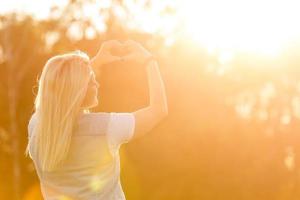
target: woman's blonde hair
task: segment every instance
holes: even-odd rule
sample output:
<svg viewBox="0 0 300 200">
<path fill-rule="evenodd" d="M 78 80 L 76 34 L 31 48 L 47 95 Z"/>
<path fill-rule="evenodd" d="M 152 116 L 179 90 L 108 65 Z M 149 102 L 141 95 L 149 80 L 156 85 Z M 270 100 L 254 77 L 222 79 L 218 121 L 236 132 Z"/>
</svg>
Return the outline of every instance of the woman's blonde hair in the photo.
<svg viewBox="0 0 300 200">
<path fill-rule="evenodd" d="M 66 158 L 70 145 L 73 131 L 76 126 L 77 119 L 81 109 L 82 103 L 86 94 L 87 87 L 91 76 L 91 69 L 89 63 L 89 58 L 84 52 L 76 51 L 67 54 L 59 55 L 53 57 L 48 60 L 43 69 L 38 85 L 38 92 L 35 101 L 35 110 L 37 117 L 36 123 L 29 141 L 25 152 L 27 156 L 30 150 L 30 155 L 34 155 L 39 163 L 41 169 L 45 171 L 52 171 Z"/>
</svg>

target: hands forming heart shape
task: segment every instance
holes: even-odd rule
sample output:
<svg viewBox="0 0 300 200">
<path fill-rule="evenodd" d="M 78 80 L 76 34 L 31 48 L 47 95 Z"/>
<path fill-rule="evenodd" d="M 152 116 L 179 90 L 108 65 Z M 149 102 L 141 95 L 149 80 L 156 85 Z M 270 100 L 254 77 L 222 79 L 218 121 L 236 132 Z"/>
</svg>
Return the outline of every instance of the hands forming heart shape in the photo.
<svg viewBox="0 0 300 200">
<path fill-rule="evenodd" d="M 116 40 L 111 40 L 104 42 L 101 47 L 94 59 L 99 65 L 103 65 L 117 61 L 129 61 L 139 63 L 139 64 L 144 62 L 148 57 L 151 57 L 151 53 L 144 48 L 143 46 L 136 42 L 132 40 L 127 40 L 126 42 L 122 43 Z"/>
</svg>

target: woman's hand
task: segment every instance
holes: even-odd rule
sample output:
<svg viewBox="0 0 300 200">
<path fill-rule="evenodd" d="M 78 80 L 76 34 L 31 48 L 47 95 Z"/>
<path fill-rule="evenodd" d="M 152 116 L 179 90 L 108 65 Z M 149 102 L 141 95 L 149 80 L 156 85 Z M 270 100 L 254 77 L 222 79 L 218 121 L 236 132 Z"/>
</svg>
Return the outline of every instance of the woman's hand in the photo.
<svg viewBox="0 0 300 200">
<path fill-rule="evenodd" d="M 121 61 L 121 57 L 114 55 L 112 55 L 112 51 L 115 49 L 119 49 L 123 47 L 123 46 L 119 41 L 115 40 L 108 40 L 110 41 L 105 41 L 101 46 L 95 57 L 91 59 L 92 66 L 96 67 L 100 66 L 117 61 Z"/>
<path fill-rule="evenodd" d="M 150 52 L 147 50 L 140 44 L 132 40 L 127 40 L 124 44 L 125 47 L 128 52 L 129 50 L 128 54 L 122 57 L 122 61 L 130 61 L 140 63 L 138 64 L 144 63 L 147 58 L 152 56 Z"/>
</svg>

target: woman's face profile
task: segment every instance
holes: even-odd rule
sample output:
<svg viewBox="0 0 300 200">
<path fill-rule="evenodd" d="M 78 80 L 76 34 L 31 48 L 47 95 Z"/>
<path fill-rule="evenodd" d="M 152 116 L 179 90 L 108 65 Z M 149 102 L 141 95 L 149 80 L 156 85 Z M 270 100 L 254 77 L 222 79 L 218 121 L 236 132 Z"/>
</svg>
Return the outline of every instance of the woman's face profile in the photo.
<svg viewBox="0 0 300 200">
<path fill-rule="evenodd" d="M 96 81 L 94 72 L 92 70 L 91 72 L 91 76 L 88 84 L 87 89 L 86 95 L 83 101 L 83 107 L 88 108 L 94 107 L 98 105 L 98 99 L 97 97 L 98 93 L 99 83 Z"/>
</svg>

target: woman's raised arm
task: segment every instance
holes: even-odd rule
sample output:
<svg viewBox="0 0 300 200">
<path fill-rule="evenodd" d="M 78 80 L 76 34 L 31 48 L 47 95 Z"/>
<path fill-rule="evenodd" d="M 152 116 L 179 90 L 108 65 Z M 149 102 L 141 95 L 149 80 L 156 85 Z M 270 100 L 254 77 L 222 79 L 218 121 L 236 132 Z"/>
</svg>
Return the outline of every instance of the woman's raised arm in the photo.
<svg viewBox="0 0 300 200">
<path fill-rule="evenodd" d="M 168 107 L 166 95 L 164 86 L 159 70 L 158 65 L 156 61 L 152 61 L 147 65 L 148 80 L 150 96 L 150 105 L 146 107 L 133 112 L 136 121 L 135 130 L 133 138 L 137 138 L 149 132 L 153 128 L 164 118 L 168 115 Z"/>
<path fill-rule="evenodd" d="M 157 61 L 148 58 L 151 57 L 151 54 L 139 44 L 131 40 L 125 43 L 125 44 L 132 48 L 129 50 L 133 52 L 123 59 L 136 59 L 137 62 L 144 63 L 147 71 L 148 82 L 150 97 L 150 104 L 146 107 L 138 110 L 133 113 L 135 117 L 135 129 L 133 138 L 138 138 L 147 133 L 153 128 L 164 118 L 168 115 L 168 107 L 165 89 L 163 81 L 161 77 Z M 145 60 L 148 61 L 146 64 Z"/>
</svg>

